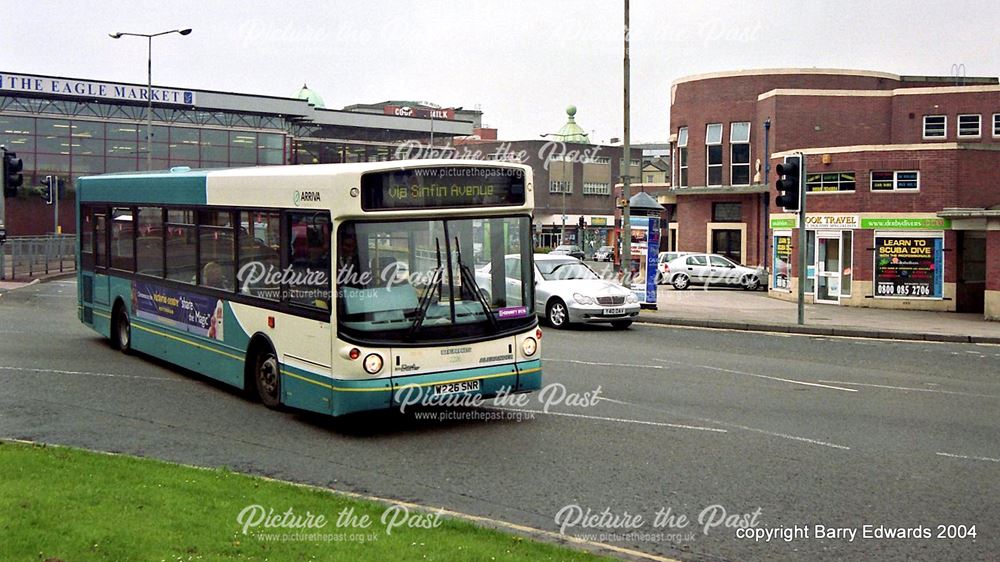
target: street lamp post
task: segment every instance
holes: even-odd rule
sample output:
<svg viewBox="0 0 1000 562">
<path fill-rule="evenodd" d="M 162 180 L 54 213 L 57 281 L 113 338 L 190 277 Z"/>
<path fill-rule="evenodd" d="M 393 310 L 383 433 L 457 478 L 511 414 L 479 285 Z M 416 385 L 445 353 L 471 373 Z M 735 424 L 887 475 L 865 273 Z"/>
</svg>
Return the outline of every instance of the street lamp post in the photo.
<svg viewBox="0 0 1000 562">
<path fill-rule="evenodd" d="M 151 52 L 152 38 L 173 33 L 177 33 L 181 35 L 187 35 L 193 32 L 191 28 L 180 30 L 176 29 L 152 34 L 121 32 L 109 34 L 110 38 L 117 39 L 126 36 L 145 37 L 148 41 L 147 76 L 147 100 L 148 104 L 147 111 L 147 170 L 152 170 L 152 106 L 151 64 Z"/>
</svg>

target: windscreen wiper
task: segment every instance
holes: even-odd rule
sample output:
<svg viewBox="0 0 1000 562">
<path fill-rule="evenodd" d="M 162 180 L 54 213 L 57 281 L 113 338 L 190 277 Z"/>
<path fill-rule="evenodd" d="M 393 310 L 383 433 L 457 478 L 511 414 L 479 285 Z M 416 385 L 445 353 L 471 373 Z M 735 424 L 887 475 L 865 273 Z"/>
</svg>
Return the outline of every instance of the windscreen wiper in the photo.
<svg viewBox="0 0 1000 562">
<path fill-rule="evenodd" d="M 494 330 L 499 326 L 495 315 L 485 297 L 469 267 L 463 263 L 462 259 L 461 248 L 457 235 L 455 238 L 455 244 L 457 251 L 457 260 L 463 285 L 471 287 L 476 296 L 478 301 L 482 306 Z"/>
<path fill-rule="evenodd" d="M 412 339 L 414 335 L 418 332 L 425 318 L 436 288 L 439 293 L 442 286 L 440 284 L 443 271 L 440 246 L 440 240 L 435 237 L 437 265 L 433 272 L 430 282 L 427 284 L 427 288 L 420 301 L 416 317 L 407 334 L 407 339 Z"/>
</svg>

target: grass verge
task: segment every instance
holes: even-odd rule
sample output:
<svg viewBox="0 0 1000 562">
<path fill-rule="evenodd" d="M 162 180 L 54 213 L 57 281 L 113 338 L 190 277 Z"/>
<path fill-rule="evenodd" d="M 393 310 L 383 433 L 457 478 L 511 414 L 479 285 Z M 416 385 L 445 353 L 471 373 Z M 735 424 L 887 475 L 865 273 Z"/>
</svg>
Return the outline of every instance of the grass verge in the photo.
<svg viewBox="0 0 1000 562">
<path fill-rule="evenodd" d="M 133 457 L 94 453 L 77 449 L 0 441 L 0 559 L 5 561 L 120 562 L 264 560 L 277 561 L 345 560 L 360 561 L 415 560 L 524 560 L 592 561 L 606 558 L 473 525 L 468 522 L 342 496 L 325 491 L 247 476 L 222 469 L 200 469 Z M 295 527 L 266 525 L 291 522 Z"/>
</svg>

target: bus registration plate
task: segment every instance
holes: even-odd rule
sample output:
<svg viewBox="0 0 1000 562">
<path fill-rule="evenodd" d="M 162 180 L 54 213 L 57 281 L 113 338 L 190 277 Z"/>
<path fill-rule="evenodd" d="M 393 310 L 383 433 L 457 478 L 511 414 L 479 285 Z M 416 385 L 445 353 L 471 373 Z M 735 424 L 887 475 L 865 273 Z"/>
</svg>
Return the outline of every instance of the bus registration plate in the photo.
<svg viewBox="0 0 1000 562">
<path fill-rule="evenodd" d="M 475 380 L 464 381 L 435 385 L 434 388 L 434 394 L 437 395 L 449 394 L 465 392 L 472 392 L 479 391 L 481 387 L 481 380 Z"/>
<path fill-rule="evenodd" d="M 603 310 L 603 315 L 621 315 L 625 313 L 625 307 L 617 307 L 615 308 L 607 308 Z"/>
</svg>

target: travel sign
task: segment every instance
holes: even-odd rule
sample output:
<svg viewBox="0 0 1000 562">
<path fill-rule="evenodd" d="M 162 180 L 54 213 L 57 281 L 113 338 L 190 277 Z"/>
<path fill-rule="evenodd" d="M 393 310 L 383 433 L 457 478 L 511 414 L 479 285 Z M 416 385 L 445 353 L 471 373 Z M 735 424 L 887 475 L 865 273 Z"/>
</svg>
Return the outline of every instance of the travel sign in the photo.
<svg viewBox="0 0 1000 562">
<path fill-rule="evenodd" d="M 0 94 L 11 93 L 34 93 L 52 95 L 62 95 L 76 97 L 148 102 L 150 91 L 147 87 L 133 84 L 99 82 L 18 74 L 0 73 Z M 191 106 L 195 105 L 195 95 L 193 91 L 155 87 L 151 89 L 152 102 L 163 104 Z"/>
</svg>

